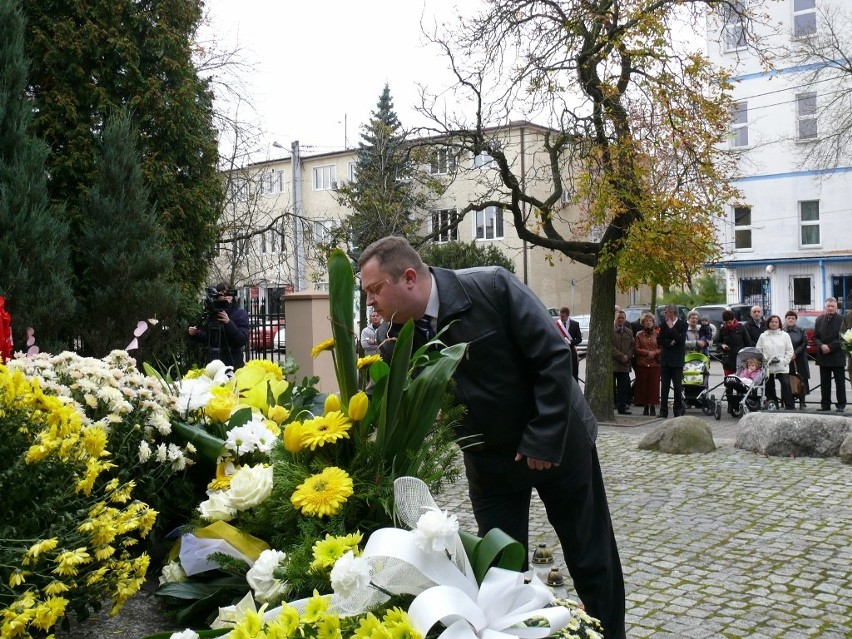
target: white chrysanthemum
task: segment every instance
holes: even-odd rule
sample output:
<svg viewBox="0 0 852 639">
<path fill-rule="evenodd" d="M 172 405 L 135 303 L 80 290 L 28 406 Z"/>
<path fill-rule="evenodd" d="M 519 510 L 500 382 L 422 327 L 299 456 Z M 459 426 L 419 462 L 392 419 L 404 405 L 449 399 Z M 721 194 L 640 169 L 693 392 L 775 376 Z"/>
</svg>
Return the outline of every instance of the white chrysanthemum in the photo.
<svg viewBox="0 0 852 639">
<path fill-rule="evenodd" d="M 217 384 L 213 379 L 205 376 L 201 376 L 197 378 L 180 380 L 177 385 L 178 389 L 177 410 L 182 414 L 201 409 L 207 404 L 211 397 L 210 389 Z"/>
<path fill-rule="evenodd" d="M 170 421 L 165 413 L 159 410 L 157 412 L 152 414 L 148 420 L 148 423 L 155 428 L 161 435 L 166 436 L 170 434 L 172 429 Z"/>
<path fill-rule="evenodd" d="M 186 466 L 186 459 L 184 455 L 183 450 L 174 443 L 169 443 L 167 451 L 168 459 L 171 463 L 173 468 L 178 471 L 183 470 Z"/>
<path fill-rule="evenodd" d="M 156 458 L 158 462 L 163 463 L 167 461 L 168 457 L 168 451 L 166 445 L 162 443 L 158 445 L 157 450 Z"/>
<path fill-rule="evenodd" d="M 151 450 L 149 444 L 144 440 L 139 442 L 139 448 L 138 455 L 140 463 L 145 463 L 150 459 L 151 455 Z"/>
<path fill-rule="evenodd" d="M 436 508 L 430 508 L 418 519 L 416 528 L 412 531 L 418 548 L 426 552 L 442 552 L 455 547 L 459 525 L 456 515 L 449 515 L 446 511 L 442 511 Z"/>
<path fill-rule="evenodd" d="M 236 515 L 236 511 L 233 507 L 227 493 L 220 491 L 208 491 L 209 498 L 199 504 L 198 509 L 202 518 L 209 521 L 229 521 Z"/>
<path fill-rule="evenodd" d="M 253 567 L 246 573 L 246 579 L 249 585 L 253 589 L 255 599 L 263 604 L 282 598 L 287 594 L 287 581 L 275 577 L 274 572 L 286 561 L 286 553 L 272 549 L 268 549 L 263 551 L 255 562 Z"/>
<path fill-rule="evenodd" d="M 191 629 L 187 629 L 183 630 L 183 631 L 172 633 L 168 639 L 200 639 L 200 635 Z"/>
<path fill-rule="evenodd" d="M 331 585 L 336 595 L 346 599 L 370 586 L 370 564 L 362 557 L 356 557 L 351 550 L 343 554 L 335 563 L 330 574 Z"/>
<path fill-rule="evenodd" d="M 250 453 L 256 451 L 267 453 L 272 449 L 276 441 L 274 436 L 262 422 L 254 421 L 250 421 L 243 425 L 233 428 L 229 431 L 225 445 L 226 448 L 235 452 L 239 455 Z"/>
</svg>

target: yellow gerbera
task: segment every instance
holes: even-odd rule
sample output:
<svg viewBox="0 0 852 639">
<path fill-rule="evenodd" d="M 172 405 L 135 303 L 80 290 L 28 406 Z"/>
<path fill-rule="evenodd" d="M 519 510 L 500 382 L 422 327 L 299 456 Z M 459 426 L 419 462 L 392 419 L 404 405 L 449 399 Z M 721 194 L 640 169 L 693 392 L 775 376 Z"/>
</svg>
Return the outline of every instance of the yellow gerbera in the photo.
<svg viewBox="0 0 852 639">
<path fill-rule="evenodd" d="M 352 479 L 345 471 L 337 467 L 327 467 L 320 473 L 309 477 L 301 484 L 297 488 L 291 497 L 291 503 L 306 516 L 316 516 L 321 517 L 335 514 L 354 491 Z"/>
<path fill-rule="evenodd" d="M 321 342 L 313 347 L 311 353 L 312 358 L 316 358 L 320 353 L 324 351 L 333 349 L 335 346 L 335 340 L 331 338 Z"/>
<path fill-rule="evenodd" d="M 369 355 L 358 359 L 356 365 L 358 369 L 371 366 L 372 364 L 382 360 L 381 356 L 377 354 Z"/>
<path fill-rule="evenodd" d="M 303 423 L 304 429 L 301 436 L 302 447 L 309 447 L 313 450 L 328 443 L 332 443 L 342 438 L 349 438 L 349 431 L 353 423 L 339 410 L 310 420 Z"/>
</svg>

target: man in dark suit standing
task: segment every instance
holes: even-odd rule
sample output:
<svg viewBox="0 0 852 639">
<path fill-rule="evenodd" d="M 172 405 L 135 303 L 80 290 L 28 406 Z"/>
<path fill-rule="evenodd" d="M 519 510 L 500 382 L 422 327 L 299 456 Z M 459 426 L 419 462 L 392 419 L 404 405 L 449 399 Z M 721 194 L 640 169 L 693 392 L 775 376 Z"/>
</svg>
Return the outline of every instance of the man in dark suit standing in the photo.
<svg viewBox="0 0 852 639">
<path fill-rule="evenodd" d="M 418 331 L 446 329 L 440 337 L 445 344 L 467 343 L 466 353 L 454 375 L 456 400 L 468 409 L 456 433 L 466 441 L 463 453 L 471 503 L 481 536 L 497 526 L 528 548 L 530 496 L 535 487 L 561 543 L 567 567 L 587 612 L 602 621 L 606 639 L 625 638 L 625 597 L 623 577 L 596 448 L 597 423 L 570 372 L 570 350 L 553 326 L 553 319 L 533 293 L 505 269 L 494 267 L 452 270 L 428 267 L 403 237 L 386 237 L 366 247 L 359 259 L 362 289 L 367 293 L 367 303 L 392 322 L 390 337 L 397 335 L 402 323 L 413 319 Z"/>
<path fill-rule="evenodd" d="M 846 404 L 845 355 L 841 347 L 841 327 L 845 320 L 837 311 L 837 301 L 834 297 L 830 297 L 825 300 L 824 314 L 816 319 L 813 337 L 813 342 L 817 349 L 816 360 L 820 373 L 821 406 L 818 411 L 831 411 L 831 382 L 833 376 L 836 390 L 836 411 L 842 413 L 845 409 Z"/>
<path fill-rule="evenodd" d="M 674 395 L 673 412 L 675 417 L 685 414 L 685 408 L 682 390 L 683 369 L 685 361 L 685 347 L 688 324 L 677 316 L 677 307 L 673 305 L 666 305 L 664 312 L 664 320 L 661 324 L 657 339 L 658 344 L 661 350 L 660 356 L 661 376 L 661 400 L 660 417 L 668 418 L 668 400 L 670 386 Z"/>
<path fill-rule="evenodd" d="M 571 351 L 572 373 L 575 380 L 579 381 L 578 374 L 579 359 L 576 347 L 582 342 L 582 333 L 578 322 L 574 320 L 570 319 L 570 309 L 567 307 L 560 307 L 560 318 L 556 323 L 567 344 L 569 344 Z"/>
<path fill-rule="evenodd" d="M 751 340 L 751 344 L 756 344 L 759 337 L 767 328 L 762 306 L 754 305 L 751 310 L 749 319 L 745 322 L 745 326 Z"/>
</svg>

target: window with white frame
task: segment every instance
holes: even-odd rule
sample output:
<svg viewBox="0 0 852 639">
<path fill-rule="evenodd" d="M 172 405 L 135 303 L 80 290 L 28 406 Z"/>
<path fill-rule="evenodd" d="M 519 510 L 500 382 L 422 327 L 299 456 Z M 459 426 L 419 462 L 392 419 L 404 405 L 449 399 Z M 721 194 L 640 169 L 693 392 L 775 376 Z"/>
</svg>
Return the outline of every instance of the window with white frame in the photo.
<svg viewBox="0 0 852 639">
<path fill-rule="evenodd" d="M 437 148 L 432 154 L 430 166 L 430 170 L 431 174 L 443 174 L 454 173 L 456 170 L 456 151 L 449 147 Z"/>
<path fill-rule="evenodd" d="M 725 51 L 734 51 L 746 47 L 746 38 L 744 25 L 744 21 L 741 16 L 746 8 L 746 0 L 735 0 L 733 6 L 729 5 L 725 5 L 722 10 L 724 22 L 723 47 Z"/>
<path fill-rule="evenodd" d="M 236 201 L 247 201 L 249 194 L 248 181 L 244 178 L 233 178 L 229 186 L 232 199 Z"/>
<path fill-rule="evenodd" d="M 327 239 L 328 235 L 332 228 L 332 222 L 328 220 L 313 221 L 313 242 L 317 244 L 324 242 Z"/>
<path fill-rule="evenodd" d="M 793 34 L 794 38 L 805 38 L 816 34 L 817 30 L 816 0 L 793 0 Z"/>
<path fill-rule="evenodd" d="M 259 195 L 268 195 L 280 193 L 283 191 L 283 172 L 271 170 L 260 175 L 259 180 Z"/>
<path fill-rule="evenodd" d="M 458 212 L 454 209 L 443 210 L 433 211 L 431 217 L 431 233 L 440 232 L 435 236 L 434 241 L 439 242 L 458 241 L 458 229 L 457 224 L 459 219 Z M 453 228 L 448 228 L 451 224 Z"/>
<path fill-rule="evenodd" d="M 483 151 L 479 154 L 474 156 L 473 160 L 473 164 L 474 168 L 481 168 L 479 169 L 489 168 L 495 165 L 494 158 L 489 154 Z"/>
<path fill-rule="evenodd" d="M 750 206 L 736 206 L 734 209 L 734 235 L 735 239 L 734 248 L 738 250 L 752 249 L 752 211 Z"/>
<path fill-rule="evenodd" d="M 820 245 L 819 206 L 819 199 L 812 201 L 803 201 L 799 202 L 800 223 L 800 241 L 802 246 L 807 246 Z"/>
<path fill-rule="evenodd" d="M 813 139 L 817 137 L 818 133 L 817 108 L 817 93 L 804 93 L 796 95 L 798 129 L 798 138 L 804 140 Z"/>
<path fill-rule="evenodd" d="M 348 178 L 349 182 L 354 182 L 356 178 L 356 162 L 353 161 L 348 163 Z"/>
<path fill-rule="evenodd" d="M 475 239 L 499 239 L 504 237 L 503 230 L 503 211 L 501 207 L 491 206 L 483 210 L 476 212 L 475 223 Z"/>
<path fill-rule="evenodd" d="M 313 168 L 313 187 L 315 191 L 330 190 L 336 187 L 336 173 L 334 165 L 327 165 Z"/>
<path fill-rule="evenodd" d="M 749 145 L 748 117 L 748 103 L 745 101 L 735 103 L 731 129 L 731 146 L 735 148 L 746 147 Z"/>
<path fill-rule="evenodd" d="M 791 297 L 792 305 L 799 308 L 812 306 L 813 302 L 812 289 L 813 291 L 812 278 L 809 276 L 793 276 L 791 279 Z"/>
</svg>

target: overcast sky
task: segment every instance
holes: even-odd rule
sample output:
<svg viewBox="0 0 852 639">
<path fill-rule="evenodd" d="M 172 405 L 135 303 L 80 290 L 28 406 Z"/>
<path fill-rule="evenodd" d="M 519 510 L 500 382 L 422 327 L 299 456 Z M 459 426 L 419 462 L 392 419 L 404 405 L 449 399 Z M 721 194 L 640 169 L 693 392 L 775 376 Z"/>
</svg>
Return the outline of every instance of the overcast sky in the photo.
<svg viewBox="0 0 852 639">
<path fill-rule="evenodd" d="M 328 151 L 342 148 L 346 138 L 350 147 L 357 145 L 361 124 L 366 122 L 377 101 L 385 82 L 389 83 L 397 113 L 406 128 L 420 123 L 412 109 L 418 98 L 417 82 L 436 88 L 447 86 L 449 80 L 446 64 L 434 47 L 426 47 L 422 42 L 421 15 L 426 24 L 453 16 L 454 0 L 326 0 L 315 3 L 273 0 L 206 0 L 215 38 L 226 47 L 239 47 L 245 59 L 253 63 L 254 70 L 244 79 L 249 89 L 248 101 L 253 104 L 265 134 L 269 155 L 281 157 L 280 151 L 270 147 L 274 141 L 288 148 L 293 140 L 299 140 L 305 153 Z"/>
</svg>

